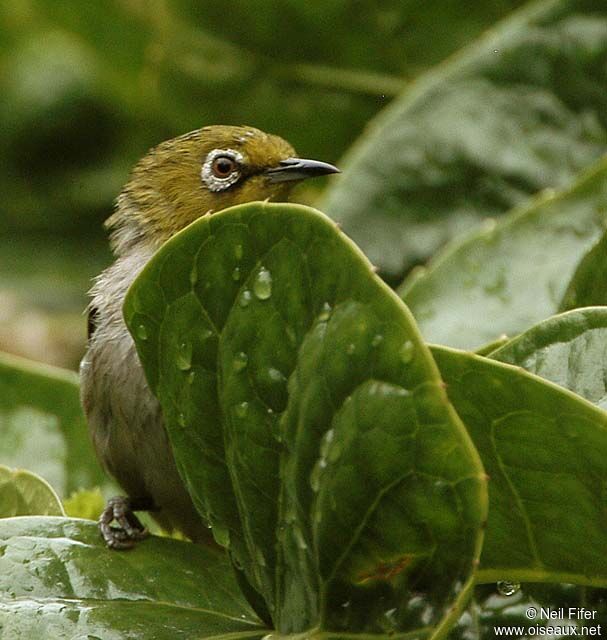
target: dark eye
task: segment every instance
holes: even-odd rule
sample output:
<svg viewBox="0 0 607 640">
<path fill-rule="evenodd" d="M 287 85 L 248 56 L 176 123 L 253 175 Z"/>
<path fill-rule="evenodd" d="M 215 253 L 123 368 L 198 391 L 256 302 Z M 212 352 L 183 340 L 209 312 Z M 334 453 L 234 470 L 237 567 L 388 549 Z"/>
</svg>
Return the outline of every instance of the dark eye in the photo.
<svg viewBox="0 0 607 640">
<path fill-rule="evenodd" d="M 213 161 L 211 165 L 211 171 L 216 178 L 223 179 L 228 177 L 235 171 L 237 170 L 238 166 L 235 160 L 227 156 L 218 156 Z"/>
</svg>

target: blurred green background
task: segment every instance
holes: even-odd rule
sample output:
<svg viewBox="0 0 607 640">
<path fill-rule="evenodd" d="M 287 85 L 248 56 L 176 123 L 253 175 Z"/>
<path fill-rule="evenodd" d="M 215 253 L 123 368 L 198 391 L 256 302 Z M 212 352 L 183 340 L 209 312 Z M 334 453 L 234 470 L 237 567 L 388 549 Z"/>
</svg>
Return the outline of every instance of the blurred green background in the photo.
<svg viewBox="0 0 607 640">
<path fill-rule="evenodd" d="M 363 131 L 368 120 L 423 71 L 440 62 L 520 4 L 520 0 L 488 0 L 473 5 L 447 0 L 408 1 L 330 0 L 321 3 L 296 0 L 234 0 L 228 4 L 202 0 L 95 0 L 89 3 L 64 0 L 13 0 L 0 4 L 0 304 L 0 350 L 75 369 L 84 349 L 86 292 L 92 277 L 111 261 L 102 225 L 134 162 L 157 142 L 207 124 L 250 124 L 287 138 L 302 156 L 336 162 Z M 314 202 L 316 191 L 299 192 L 299 200 Z"/>
</svg>

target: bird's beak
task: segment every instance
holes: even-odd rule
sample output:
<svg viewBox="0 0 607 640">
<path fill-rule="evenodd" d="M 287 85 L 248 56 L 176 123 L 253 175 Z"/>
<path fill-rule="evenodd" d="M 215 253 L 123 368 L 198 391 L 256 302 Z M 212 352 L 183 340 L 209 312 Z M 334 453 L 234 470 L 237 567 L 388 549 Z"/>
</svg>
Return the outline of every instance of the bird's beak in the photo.
<svg viewBox="0 0 607 640">
<path fill-rule="evenodd" d="M 281 161 L 277 167 L 273 167 L 265 171 L 266 176 L 273 182 L 296 181 L 318 176 L 336 173 L 340 173 L 339 169 L 332 165 L 324 162 L 313 160 L 297 158 L 288 158 Z"/>
</svg>

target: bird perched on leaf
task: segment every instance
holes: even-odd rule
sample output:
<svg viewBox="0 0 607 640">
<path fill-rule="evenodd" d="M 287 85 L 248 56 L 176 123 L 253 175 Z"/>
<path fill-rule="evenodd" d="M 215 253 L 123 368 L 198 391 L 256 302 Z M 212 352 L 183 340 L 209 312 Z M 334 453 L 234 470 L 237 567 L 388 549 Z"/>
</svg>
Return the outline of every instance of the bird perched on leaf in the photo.
<svg viewBox="0 0 607 640">
<path fill-rule="evenodd" d="M 196 543 L 210 540 L 208 530 L 196 510 L 178 473 L 163 422 L 160 405 L 149 389 L 131 337 L 123 320 L 122 307 L 127 289 L 157 249 L 173 235 L 201 216 L 208 215 L 234 205 L 257 200 L 285 200 L 296 182 L 310 177 L 339 172 L 334 166 L 322 162 L 297 158 L 292 147 L 283 139 L 251 127 L 209 126 L 158 144 L 136 165 L 127 184 L 117 200 L 116 212 L 107 220 L 116 261 L 97 278 L 91 292 L 88 347 L 80 369 L 82 402 L 97 455 L 105 469 L 116 479 L 127 494 L 109 501 L 99 520 L 101 532 L 108 546 L 117 549 L 130 548 L 147 533 L 133 511 L 148 510 L 164 529 L 180 531 Z"/>
</svg>

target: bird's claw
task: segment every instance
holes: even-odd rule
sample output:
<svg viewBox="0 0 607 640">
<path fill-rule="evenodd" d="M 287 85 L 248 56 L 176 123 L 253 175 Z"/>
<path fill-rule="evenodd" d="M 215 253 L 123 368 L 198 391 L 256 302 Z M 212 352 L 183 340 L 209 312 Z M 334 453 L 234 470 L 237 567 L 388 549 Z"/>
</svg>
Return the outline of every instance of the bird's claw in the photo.
<svg viewBox="0 0 607 640">
<path fill-rule="evenodd" d="M 133 503 L 128 497 L 120 496 L 109 499 L 105 508 L 99 517 L 98 524 L 101 534 L 106 544 L 110 549 L 121 550 L 131 549 L 135 546 L 136 542 L 146 538 L 149 534 L 148 530 L 144 526 L 137 517 L 133 511 Z M 117 526 L 111 523 L 117 522 Z"/>
</svg>

